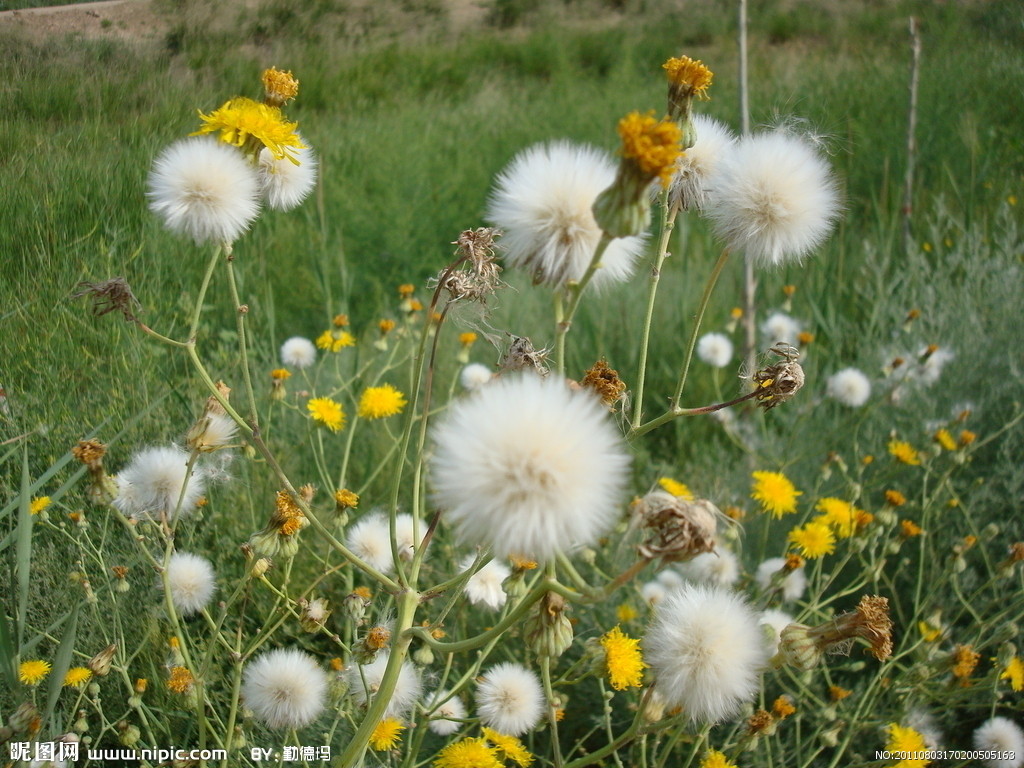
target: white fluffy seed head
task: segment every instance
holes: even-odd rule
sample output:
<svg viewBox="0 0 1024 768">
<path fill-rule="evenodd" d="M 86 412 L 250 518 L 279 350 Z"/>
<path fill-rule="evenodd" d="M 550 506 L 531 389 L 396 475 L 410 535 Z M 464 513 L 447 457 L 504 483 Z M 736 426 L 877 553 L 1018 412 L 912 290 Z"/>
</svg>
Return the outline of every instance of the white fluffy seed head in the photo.
<svg viewBox="0 0 1024 768">
<path fill-rule="evenodd" d="M 973 738 L 975 749 L 988 751 L 993 750 L 1003 752 L 1012 753 L 1013 757 L 996 757 L 985 760 L 983 764 L 996 768 L 1018 768 L 1024 764 L 1024 733 L 1018 725 L 1006 717 L 993 717 L 983 723 L 974 733 Z"/>
<path fill-rule="evenodd" d="M 670 704 L 682 706 L 693 722 L 713 723 L 735 714 L 744 702 L 751 700 L 758 690 L 759 676 L 767 661 L 768 655 L 758 616 L 740 596 L 724 588 L 704 585 L 687 585 L 667 595 L 656 607 L 654 620 L 643 641 L 646 659 L 656 676 L 658 687 Z"/>
<path fill-rule="evenodd" d="M 671 568 L 666 568 L 658 572 L 656 578 L 658 583 L 662 584 L 665 588 L 671 590 L 679 587 L 683 585 L 685 581 L 683 577 L 678 571 Z"/>
<path fill-rule="evenodd" d="M 215 589 L 215 574 L 210 561 L 198 555 L 182 552 L 175 552 L 169 560 L 166 573 L 166 581 L 175 608 L 181 615 L 186 616 L 199 612 L 209 603 Z"/>
<path fill-rule="evenodd" d="M 315 186 L 317 177 L 317 158 L 310 148 L 295 149 L 293 153 L 299 164 L 297 165 L 286 158 L 277 158 L 266 147 L 259 153 L 258 172 L 262 192 L 268 206 L 276 210 L 287 211 L 297 207 L 309 194 Z"/>
<path fill-rule="evenodd" d="M 372 698 L 379 689 L 390 656 L 386 653 L 379 653 L 373 661 L 364 665 L 352 664 L 345 673 L 351 695 L 357 705 L 362 706 L 368 704 L 368 695 Z M 402 716 L 409 713 L 421 696 L 422 690 L 422 682 L 418 671 L 412 663 L 404 661 L 400 669 L 393 694 L 386 710 L 386 717 Z"/>
<path fill-rule="evenodd" d="M 490 368 L 480 363 L 470 363 L 463 368 L 460 374 L 460 382 L 463 388 L 470 390 L 476 389 L 488 383 L 492 379 L 494 375 Z"/>
<path fill-rule="evenodd" d="M 799 347 L 799 335 L 801 331 L 801 323 L 787 314 L 777 311 L 768 316 L 763 322 L 761 328 L 766 346 L 771 346 L 779 342 L 783 342 L 794 347 Z"/>
<path fill-rule="evenodd" d="M 916 731 L 923 737 L 926 747 L 931 750 L 938 750 L 943 742 L 943 735 L 935 717 L 926 711 L 914 708 L 910 710 L 904 720 L 904 725 Z"/>
<path fill-rule="evenodd" d="M 717 368 L 724 368 L 732 361 L 734 348 L 731 340 L 723 334 L 714 332 L 703 335 L 699 340 L 697 346 L 698 357 L 704 362 Z"/>
<path fill-rule="evenodd" d="M 381 512 L 370 514 L 362 518 L 349 528 L 346 543 L 351 551 L 377 570 L 385 574 L 389 574 L 394 571 L 395 567 L 391 544 L 390 528 L 388 518 Z M 402 557 L 402 539 L 399 537 L 399 552 Z M 408 542 L 405 542 L 406 549 L 411 541 L 411 529 Z M 400 520 L 396 520 L 396 534 L 398 524 Z"/>
<path fill-rule="evenodd" d="M 452 696 L 449 691 L 443 690 L 434 693 L 428 700 L 427 704 L 428 708 L 434 707 L 437 702 L 441 702 L 434 711 L 428 724 L 429 729 L 436 734 L 442 736 L 448 736 L 456 732 L 463 724 L 457 721 L 465 719 L 467 715 L 465 707 L 461 700 L 456 696 Z"/>
<path fill-rule="evenodd" d="M 617 167 L 606 154 L 592 147 L 562 141 L 532 146 L 516 156 L 497 178 L 496 186 L 488 202 L 487 220 L 504 232 L 501 242 L 508 263 L 530 273 L 536 281 L 560 287 L 567 281 L 582 279 L 602 234 L 591 210 L 597 196 L 614 182 Z M 626 237 L 612 241 L 603 254 L 601 264 L 592 281 L 595 287 L 628 279 L 645 243 L 644 237 Z"/>
<path fill-rule="evenodd" d="M 789 614 L 783 611 L 776 609 L 767 609 L 762 612 L 760 619 L 760 623 L 769 629 L 771 634 L 771 639 L 765 638 L 769 656 L 774 656 L 777 652 L 782 630 L 788 625 L 793 623 L 793 617 Z"/>
<path fill-rule="evenodd" d="M 327 676 L 311 656 L 297 649 L 277 649 L 262 654 L 246 666 L 241 690 L 244 703 L 253 713 L 256 719 L 273 729 L 286 729 L 303 727 L 314 721 L 322 711 L 328 683 Z"/>
<path fill-rule="evenodd" d="M 299 369 L 303 369 L 312 365 L 316 360 L 317 353 L 315 345 L 307 338 L 296 336 L 290 338 L 283 343 L 280 350 L 280 357 L 282 364 Z"/>
<path fill-rule="evenodd" d="M 585 391 L 571 391 L 560 379 L 521 374 L 502 378 L 456 402 L 433 431 L 435 449 L 430 471 L 437 504 L 465 542 L 489 545 L 497 558 L 514 554 L 545 562 L 574 546 L 590 546 L 613 525 L 619 514 L 630 459 L 602 401 Z"/>
<path fill-rule="evenodd" d="M 124 514 L 134 519 L 158 518 L 162 515 L 173 519 L 181 496 L 180 515 L 186 515 L 194 510 L 206 487 L 206 471 L 197 465 L 188 473 L 189 454 L 178 446 L 171 445 L 164 447 L 153 447 L 144 449 L 134 454 L 129 464 L 116 476 L 118 493 L 113 503 Z"/>
<path fill-rule="evenodd" d="M 258 197 L 260 185 L 255 170 L 240 151 L 216 139 L 208 137 L 194 137 L 177 141 L 165 149 L 156 159 L 148 180 L 148 197 L 151 210 L 162 219 L 166 227 L 173 232 L 191 237 L 198 243 L 232 243 L 246 230 L 259 213 Z"/>
<path fill-rule="evenodd" d="M 924 385 L 929 386 L 937 382 L 941 375 L 943 369 L 947 363 L 954 359 L 955 355 L 953 351 L 947 348 L 939 348 L 929 355 L 926 348 L 922 348 L 918 353 L 917 359 L 919 360 L 927 355 L 926 359 L 912 370 L 911 378 Z"/>
<path fill-rule="evenodd" d="M 506 594 L 502 587 L 503 581 L 511 575 L 511 571 L 502 561 L 495 559 L 485 565 L 470 578 L 466 586 L 465 593 L 472 605 L 483 605 L 495 610 L 499 609 L 506 603 Z M 466 571 L 475 561 L 475 556 L 469 556 L 461 563 L 461 570 Z"/>
<path fill-rule="evenodd" d="M 871 385 L 867 376 L 859 370 L 851 367 L 838 371 L 827 380 L 827 391 L 828 395 L 843 404 L 854 408 L 862 406 L 868 401 L 871 393 Z"/>
<path fill-rule="evenodd" d="M 641 597 L 648 605 L 653 607 L 662 602 L 669 593 L 670 589 L 674 589 L 681 585 L 682 581 L 678 584 L 674 586 L 668 586 L 660 580 L 646 582 L 641 588 Z"/>
<path fill-rule="evenodd" d="M 830 168 L 809 142 L 789 131 L 778 130 L 741 139 L 724 158 L 711 181 L 713 196 L 706 210 L 717 236 L 732 251 L 748 253 L 763 265 L 778 265 L 788 260 L 797 260 L 825 241 L 840 213 L 839 192 Z"/>
<path fill-rule="evenodd" d="M 684 210 L 694 209 L 703 210 L 708 200 L 709 196 L 713 196 L 712 181 L 721 162 L 733 148 L 736 138 L 726 125 L 719 121 L 702 114 L 694 114 L 692 120 L 696 133 L 696 143 L 684 152 L 677 162 L 676 167 L 669 190 L 669 199 L 671 203 L 678 202 Z"/>
<path fill-rule="evenodd" d="M 782 596 L 785 601 L 799 600 L 803 595 L 807 585 L 807 578 L 803 568 L 796 568 L 783 577 L 780 584 Z M 765 560 L 758 566 L 755 577 L 757 584 L 763 589 L 768 589 L 776 575 L 786 564 L 785 558 L 778 557 Z"/>
<path fill-rule="evenodd" d="M 718 544 L 713 551 L 701 553 L 689 560 L 678 564 L 677 567 L 681 575 L 690 582 L 715 584 L 721 586 L 729 586 L 736 583 L 740 575 L 740 569 L 738 559 L 732 551 Z"/>
<path fill-rule="evenodd" d="M 539 680 L 533 672 L 516 663 L 503 663 L 488 669 L 476 690 L 477 713 L 482 723 L 506 735 L 519 736 L 536 726 L 543 712 L 544 696 Z"/>
</svg>

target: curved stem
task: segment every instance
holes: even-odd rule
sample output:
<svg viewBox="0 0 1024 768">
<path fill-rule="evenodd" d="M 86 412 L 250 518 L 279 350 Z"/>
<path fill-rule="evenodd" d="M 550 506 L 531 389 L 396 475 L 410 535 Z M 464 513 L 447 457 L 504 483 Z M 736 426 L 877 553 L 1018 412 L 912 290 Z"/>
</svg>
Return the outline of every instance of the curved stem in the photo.
<svg viewBox="0 0 1024 768">
<path fill-rule="evenodd" d="M 233 267 L 234 261 L 233 254 L 229 247 L 227 251 L 227 269 L 229 286 L 236 313 L 236 321 L 243 376 L 249 407 L 251 424 L 258 429 L 258 418 L 254 392 L 248 361 L 246 331 L 244 320 L 249 308 L 241 304 Z"/>
<path fill-rule="evenodd" d="M 729 256 L 729 250 L 723 250 L 712 271 L 705 286 L 695 318 L 681 375 L 674 395 L 670 405 L 673 410 L 678 409 L 683 390 L 686 382 L 693 353 L 704 315 L 714 288 Z"/>
<path fill-rule="evenodd" d="M 190 323 L 187 338 L 194 341 L 199 325 L 202 309 L 206 294 L 219 258 L 223 250 L 223 246 L 217 245 L 214 250 L 203 278 Z"/>
</svg>

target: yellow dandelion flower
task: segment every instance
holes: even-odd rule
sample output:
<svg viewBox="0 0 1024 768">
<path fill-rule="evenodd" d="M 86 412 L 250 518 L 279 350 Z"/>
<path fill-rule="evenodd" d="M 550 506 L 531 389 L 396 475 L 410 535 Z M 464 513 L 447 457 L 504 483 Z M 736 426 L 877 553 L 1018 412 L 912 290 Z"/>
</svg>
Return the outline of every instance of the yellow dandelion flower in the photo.
<svg viewBox="0 0 1024 768">
<path fill-rule="evenodd" d="M 168 689 L 172 692 L 182 694 L 186 693 L 191 690 L 194 683 L 194 677 L 186 667 L 176 666 L 171 669 L 167 685 Z"/>
<path fill-rule="evenodd" d="M 37 685 L 48 675 L 52 668 L 49 662 L 42 660 L 26 660 L 19 665 L 19 680 L 26 685 Z"/>
<path fill-rule="evenodd" d="M 999 678 L 1009 680 L 1012 690 L 1016 692 L 1021 692 L 1024 688 L 1024 663 L 1019 656 L 1014 656 L 1008 663 Z"/>
<path fill-rule="evenodd" d="M 30 514 L 35 515 L 40 513 L 47 509 L 52 503 L 52 499 L 48 496 L 39 497 L 33 498 L 30 502 L 29 508 Z"/>
<path fill-rule="evenodd" d="M 976 439 L 977 435 L 973 432 L 969 430 L 962 430 L 959 437 L 959 442 L 960 446 L 965 447 L 973 443 Z"/>
<path fill-rule="evenodd" d="M 832 497 L 827 497 L 819 500 L 815 507 L 824 514 L 815 519 L 819 522 L 823 522 L 831 526 L 839 538 L 849 538 L 857 531 L 858 511 L 851 503 Z"/>
<path fill-rule="evenodd" d="M 359 586 L 354 588 L 352 594 L 356 595 L 360 597 L 365 600 L 370 600 L 372 597 L 372 592 L 368 587 L 364 586 Z"/>
<path fill-rule="evenodd" d="M 885 748 L 890 752 L 911 753 L 925 753 L 928 748 L 922 735 L 913 729 L 893 723 L 888 726 L 889 738 Z M 893 768 L 922 768 L 933 762 L 926 759 L 917 759 L 905 758 L 894 764 Z"/>
<path fill-rule="evenodd" d="M 885 499 L 887 504 L 894 507 L 899 507 L 906 503 L 906 497 L 900 491 L 890 489 L 885 491 Z"/>
<path fill-rule="evenodd" d="M 918 622 L 917 627 L 922 637 L 925 642 L 934 642 L 939 639 L 942 631 L 940 627 L 934 627 L 924 620 Z"/>
<path fill-rule="evenodd" d="M 509 555 L 509 560 L 513 566 L 513 569 L 519 572 L 536 569 L 539 566 L 537 562 L 526 557 L 514 553 Z"/>
<path fill-rule="evenodd" d="M 356 338 L 350 333 L 346 331 L 329 330 L 325 331 L 317 337 L 315 343 L 317 347 L 326 351 L 337 352 L 347 347 L 355 346 L 356 342 Z"/>
<path fill-rule="evenodd" d="M 681 133 L 676 123 L 670 120 L 656 120 L 651 112 L 644 116 L 638 112 L 632 112 L 621 120 L 618 125 L 618 130 L 622 143 L 621 153 L 623 157 L 634 162 L 647 179 L 659 178 L 663 187 L 667 187 L 671 180 L 677 158 L 681 155 L 680 145 Z"/>
<path fill-rule="evenodd" d="M 943 448 L 948 451 L 953 451 L 957 449 L 957 443 L 949 431 L 943 428 L 938 430 L 933 436 L 933 440 Z"/>
<path fill-rule="evenodd" d="M 345 414 L 342 405 L 330 398 L 323 397 L 310 399 L 307 403 L 307 409 L 312 419 L 334 432 L 340 431 L 345 425 Z"/>
<path fill-rule="evenodd" d="M 332 325 L 337 328 L 343 328 L 349 326 L 350 322 L 348 315 L 343 313 L 340 313 L 335 316 L 332 321 Z"/>
<path fill-rule="evenodd" d="M 459 342 L 462 346 L 466 347 L 470 346 L 476 342 L 478 337 L 476 333 L 472 332 L 465 332 L 460 334 L 459 338 Z"/>
<path fill-rule="evenodd" d="M 638 613 L 632 606 L 627 603 L 623 603 L 616 608 L 616 617 L 619 622 L 626 623 L 633 621 L 638 617 Z"/>
<path fill-rule="evenodd" d="M 953 676 L 959 681 L 962 686 L 966 686 L 970 685 L 969 679 L 980 661 L 981 656 L 969 645 L 958 644 L 955 649 L 952 657 L 953 667 Z"/>
<path fill-rule="evenodd" d="M 685 484 L 668 477 L 663 477 L 658 479 L 658 484 L 663 490 L 672 495 L 687 501 L 693 500 L 694 496 L 690 489 Z"/>
<path fill-rule="evenodd" d="M 467 738 L 448 745 L 439 752 L 433 763 L 433 768 L 504 768 L 503 764 L 499 759 L 498 749 L 490 746 L 484 738 Z"/>
<path fill-rule="evenodd" d="M 273 369 L 270 373 L 271 378 L 275 381 L 283 381 L 291 377 L 291 372 L 284 368 L 279 368 L 277 369 Z"/>
<path fill-rule="evenodd" d="M 852 691 L 836 685 L 831 685 L 829 688 L 829 694 L 832 701 L 839 701 L 844 699 L 851 695 Z"/>
<path fill-rule="evenodd" d="M 712 749 L 705 755 L 700 764 L 699 768 L 737 768 L 736 765 L 728 760 L 724 753 L 717 750 Z"/>
<path fill-rule="evenodd" d="M 526 768 L 533 762 L 534 757 L 517 737 L 502 734 L 485 726 L 482 730 L 484 738 L 492 744 L 501 754 L 504 761 L 511 761 L 522 768 Z"/>
<path fill-rule="evenodd" d="M 407 727 L 401 721 L 395 718 L 383 718 L 375 727 L 371 735 L 369 743 L 372 748 L 377 751 L 386 751 L 395 748 L 400 740 L 402 731 Z"/>
<path fill-rule="evenodd" d="M 901 531 L 901 535 L 906 538 L 912 538 L 920 535 L 923 533 L 923 529 L 910 519 L 904 519 L 900 521 Z"/>
<path fill-rule="evenodd" d="M 91 679 L 93 673 L 88 667 L 73 667 L 68 670 L 65 676 L 63 684 L 66 687 L 72 687 L 79 688 Z"/>
<path fill-rule="evenodd" d="M 209 115 L 198 112 L 204 125 L 191 136 L 218 132 L 220 140 L 256 154 L 265 146 L 279 160 L 286 158 L 294 164 L 299 164 L 293 150 L 306 148 L 296 132 L 298 124 L 285 119 L 279 108 L 242 97 L 229 100 Z"/>
<path fill-rule="evenodd" d="M 751 474 L 754 481 L 751 494 L 751 498 L 759 502 L 765 512 L 769 513 L 774 518 L 779 519 L 785 514 L 790 514 L 796 512 L 797 506 L 797 497 L 803 493 L 797 490 L 790 480 L 782 472 L 756 471 Z"/>
<path fill-rule="evenodd" d="M 638 687 L 642 686 L 643 671 L 647 666 L 643 661 L 638 640 L 630 638 L 626 635 L 617 626 L 601 637 L 600 642 L 605 652 L 605 666 L 612 688 L 620 691 L 630 687 Z"/>
<path fill-rule="evenodd" d="M 888 443 L 888 449 L 889 453 L 902 463 L 913 466 L 919 466 L 921 462 L 918 452 L 908 442 L 893 440 Z"/>
<path fill-rule="evenodd" d="M 933 249 L 933 247 L 931 243 L 926 241 L 922 244 L 922 249 L 927 253 L 931 253 Z"/>
<path fill-rule="evenodd" d="M 800 549 L 800 553 L 804 558 L 815 559 L 834 552 L 836 539 L 830 527 L 826 524 L 812 521 L 800 528 L 796 528 L 791 531 L 788 538 L 790 542 Z"/>
<path fill-rule="evenodd" d="M 287 102 L 296 98 L 298 91 L 299 81 L 293 77 L 291 71 L 282 71 L 272 67 L 263 72 L 261 77 L 267 103 L 273 106 L 281 106 Z"/>
<path fill-rule="evenodd" d="M 874 459 L 874 456 L 869 454 L 864 456 L 861 461 L 863 465 L 867 466 L 873 463 Z"/>
<path fill-rule="evenodd" d="M 403 394 L 392 385 L 386 384 L 381 386 L 367 388 L 361 395 L 357 414 L 363 419 L 380 419 L 400 414 L 407 403 Z"/>
<path fill-rule="evenodd" d="M 334 499 L 338 508 L 341 509 L 356 508 L 359 503 L 359 496 L 355 493 L 347 489 L 340 489 L 334 493 Z"/>
<path fill-rule="evenodd" d="M 415 290 L 415 286 L 412 284 L 400 284 L 397 289 L 399 296 L 404 299 L 411 297 Z"/>
<path fill-rule="evenodd" d="M 686 56 L 671 58 L 663 64 L 669 81 L 671 85 L 703 100 L 708 100 L 707 90 L 712 83 L 713 73 L 699 60 L 694 60 Z"/>
<path fill-rule="evenodd" d="M 1018 203 L 1018 198 L 1012 194 L 1007 196 L 1006 200 L 1009 205 L 1014 206 Z"/>
</svg>

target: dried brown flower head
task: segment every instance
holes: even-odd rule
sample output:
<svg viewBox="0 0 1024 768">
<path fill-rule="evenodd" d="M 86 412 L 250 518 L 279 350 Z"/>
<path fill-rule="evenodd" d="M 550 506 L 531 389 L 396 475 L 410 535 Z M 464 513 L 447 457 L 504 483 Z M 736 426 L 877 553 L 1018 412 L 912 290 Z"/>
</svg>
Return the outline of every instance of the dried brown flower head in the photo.
<svg viewBox="0 0 1024 768">
<path fill-rule="evenodd" d="M 956 646 L 952 656 L 952 661 L 953 667 L 952 672 L 954 677 L 962 687 L 966 687 L 970 685 L 969 679 L 980 661 L 981 655 L 977 652 L 969 645 L 963 645 L 961 644 Z"/>
<path fill-rule="evenodd" d="M 614 408 L 615 404 L 622 398 L 627 386 L 620 378 L 617 371 L 609 367 L 605 359 L 600 359 L 591 368 L 587 370 L 580 384 L 584 389 L 591 389 L 599 396 L 604 404 L 610 408 Z"/>
<path fill-rule="evenodd" d="M 449 267 L 442 271 L 437 278 L 437 283 L 450 294 L 452 300 L 463 298 L 478 301 L 485 301 L 501 284 L 500 276 L 501 268 L 495 260 L 495 240 L 501 233 L 498 229 L 481 227 L 474 230 L 464 230 L 453 244 L 457 245 L 460 268 L 456 269 Z"/>
<path fill-rule="evenodd" d="M 759 405 L 768 410 L 785 402 L 794 396 L 804 385 L 805 377 L 803 370 L 798 361 L 800 353 L 797 349 L 780 341 L 768 351 L 781 358 L 781 361 L 756 371 L 751 377 L 755 387 L 754 395 Z"/>
<path fill-rule="evenodd" d="M 102 460 L 106 451 L 105 445 L 96 440 L 80 440 L 77 445 L 72 448 L 71 453 L 75 458 L 94 472 L 98 469 L 102 469 Z"/>
<path fill-rule="evenodd" d="M 633 508 L 635 519 L 642 527 L 651 529 L 651 536 L 637 547 L 640 556 L 649 560 L 660 558 L 664 562 L 685 561 L 705 552 L 714 551 L 717 519 L 722 513 L 710 502 L 703 499 L 686 500 L 661 491 L 654 491 L 636 502 Z"/>
<path fill-rule="evenodd" d="M 517 337 L 513 336 L 511 345 L 500 364 L 501 373 L 508 373 L 526 369 L 542 375 L 547 375 L 548 369 L 544 362 L 549 351 L 546 349 L 536 350 L 530 340 L 525 337 Z"/>
<path fill-rule="evenodd" d="M 98 317 L 114 311 L 120 311 L 123 315 L 125 320 L 133 322 L 137 320 L 135 312 L 141 310 L 141 304 L 133 293 L 124 277 L 115 277 L 108 280 L 94 283 L 83 281 L 76 286 L 79 290 L 71 295 L 72 299 L 88 296 L 92 299 L 92 314 Z"/>
</svg>

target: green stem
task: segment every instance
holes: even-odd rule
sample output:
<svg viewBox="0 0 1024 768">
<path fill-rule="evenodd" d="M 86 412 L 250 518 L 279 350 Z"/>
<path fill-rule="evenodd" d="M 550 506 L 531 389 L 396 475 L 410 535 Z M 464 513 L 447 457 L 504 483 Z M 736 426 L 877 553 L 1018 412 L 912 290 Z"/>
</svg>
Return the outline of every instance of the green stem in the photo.
<svg viewBox="0 0 1024 768">
<path fill-rule="evenodd" d="M 729 256 L 729 250 L 723 250 L 712 270 L 704 289 L 694 322 L 694 326 L 691 333 L 681 375 L 675 393 L 671 402 L 671 409 L 678 409 L 680 400 L 684 389 L 697 339 L 706 309 L 709 303 L 713 290 Z"/>
<path fill-rule="evenodd" d="M 606 233 L 602 233 L 601 238 L 596 248 L 588 268 L 579 282 L 571 282 L 566 285 L 566 292 L 569 298 L 568 305 L 562 317 L 557 317 L 558 311 L 563 305 L 560 297 L 556 306 L 556 343 L 557 357 L 556 361 L 559 373 L 564 375 L 565 367 L 565 336 L 571 327 L 573 319 L 579 306 L 584 291 L 600 266 L 601 258 L 613 238 Z"/>
<path fill-rule="evenodd" d="M 194 342 L 198 329 L 204 301 L 216 265 L 223 250 L 223 246 L 217 245 L 214 250 L 205 272 L 189 326 L 188 339 Z"/>
<path fill-rule="evenodd" d="M 551 731 L 551 741 L 553 753 L 553 760 L 554 768 L 562 768 L 564 764 L 558 733 L 556 710 L 556 703 L 551 683 L 550 667 L 552 658 L 548 656 L 541 656 L 540 663 L 542 682 L 548 705 L 548 718 Z"/>
<path fill-rule="evenodd" d="M 243 376 L 249 406 L 251 423 L 254 428 L 258 428 L 258 417 L 254 392 L 248 360 L 245 321 L 245 317 L 248 311 L 248 307 L 241 304 L 233 267 L 234 261 L 233 253 L 229 247 L 227 251 L 227 269 L 229 286 L 232 298 L 236 311 L 236 321 Z"/>
</svg>

